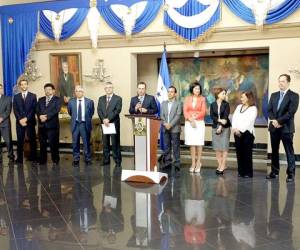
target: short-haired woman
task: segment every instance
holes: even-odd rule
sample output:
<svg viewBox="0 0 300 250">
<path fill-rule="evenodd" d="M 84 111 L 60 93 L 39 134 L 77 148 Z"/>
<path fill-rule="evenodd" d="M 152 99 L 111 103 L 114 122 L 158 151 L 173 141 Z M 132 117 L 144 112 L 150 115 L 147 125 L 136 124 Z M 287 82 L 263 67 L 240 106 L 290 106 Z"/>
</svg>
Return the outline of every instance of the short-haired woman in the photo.
<svg viewBox="0 0 300 250">
<path fill-rule="evenodd" d="M 202 147 L 204 144 L 205 126 L 204 119 L 206 112 L 206 102 L 205 98 L 201 95 L 202 93 L 202 89 L 198 81 L 196 81 L 190 84 L 190 95 L 185 98 L 183 112 L 184 110 L 185 124 L 185 144 L 190 146 L 191 157 L 192 159 L 192 164 L 190 168 L 190 172 L 200 173 L 201 165 Z"/>
<path fill-rule="evenodd" d="M 254 140 L 254 126 L 257 115 L 257 109 L 255 105 L 255 99 L 253 94 L 250 90 L 242 93 L 241 98 L 241 104 L 237 106 L 234 112 L 232 120 L 232 130 L 234 134 L 236 151 L 238 166 L 238 176 L 245 178 L 253 178 L 253 162 L 252 155 Z"/>
<path fill-rule="evenodd" d="M 211 104 L 210 109 L 210 115 L 213 122 L 212 125 L 212 142 L 213 148 L 216 152 L 216 156 L 218 163 L 218 167 L 216 171 L 216 175 L 223 175 L 225 170 L 229 146 L 230 134 L 230 128 L 231 124 L 229 119 L 230 109 L 229 103 L 225 100 L 227 92 L 224 88 L 215 88 L 214 91 L 216 101 Z"/>
</svg>

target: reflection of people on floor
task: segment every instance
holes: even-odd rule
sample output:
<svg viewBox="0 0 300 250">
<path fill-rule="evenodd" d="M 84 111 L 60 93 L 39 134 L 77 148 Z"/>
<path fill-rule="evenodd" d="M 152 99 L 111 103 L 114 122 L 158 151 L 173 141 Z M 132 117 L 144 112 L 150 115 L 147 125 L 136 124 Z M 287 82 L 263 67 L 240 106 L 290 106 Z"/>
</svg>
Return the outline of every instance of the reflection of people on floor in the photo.
<svg viewBox="0 0 300 250">
<path fill-rule="evenodd" d="M 210 220 L 209 225 L 217 225 L 217 235 L 211 235 L 212 239 L 211 242 L 217 242 L 217 249 L 221 250 L 222 249 L 229 249 L 231 248 L 225 244 L 231 241 L 228 237 L 233 237 L 230 229 L 233 213 L 233 205 L 229 197 L 229 193 L 227 187 L 226 182 L 224 177 L 218 177 L 215 188 L 215 195 L 209 200 L 208 210 L 210 214 L 211 222 Z"/>
<path fill-rule="evenodd" d="M 206 242 L 206 232 L 204 228 L 205 216 L 206 215 L 205 210 L 205 203 L 203 195 L 203 181 L 200 175 L 191 175 L 190 197 L 185 200 L 185 216 L 184 237 L 186 242 L 192 245 L 196 249 L 202 245 Z"/>
<path fill-rule="evenodd" d="M 8 219 L 6 203 L 4 194 L 3 185 L 3 166 L 0 166 L 0 236 L 6 236 L 8 233 Z"/>
<path fill-rule="evenodd" d="M 73 230 L 77 236 L 80 242 L 84 244 L 87 244 L 89 240 L 89 235 L 92 235 L 91 231 L 95 232 L 96 227 L 93 227 L 96 223 L 97 218 L 96 209 L 93 202 L 93 194 L 91 184 L 91 172 L 89 168 L 84 169 L 83 178 L 80 175 L 80 169 L 74 167 L 74 172 L 75 180 L 73 188 L 73 203 L 71 211 L 71 221 Z"/>
<path fill-rule="evenodd" d="M 279 208 L 280 187 L 278 182 L 271 182 L 271 206 L 268 227 L 268 238 L 275 242 L 287 240 L 284 244 L 284 249 L 297 249 L 293 245 L 292 237 L 293 233 L 293 223 L 292 218 L 294 205 L 295 193 L 295 184 L 293 183 L 286 184 L 287 192 L 284 209 L 281 214 Z"/>
<path fill-rule="evenodd" d="M 177 192 L 178 188 L 178 183 L 180 186 L 180 181 L 175 181 L 173 177 L 160 195 L 158 195 L 159 212 L 160 211 L 159 215 L 159 219 L 161 232 L 161 250 L 165 250 L 176 247 L 179 248 L 179 242 L 175 242 L 179 239 L 181 239 L 182 235 L 183 228 L 182 226 L 184 218 L 184 214 L 182 214 L 182 205 L 180 201 L 180 192 Z"/>
<path fill-rule="evenodd" d="M 254 227 L 255 223 L 255 217 L 253 207 L 253 185 L 252 181 L 246 183 L 238 180 L 237 190 L 236 203 L 234 213 L 234 218 L 231 225 L 232 233 L 238 245 L 237 245 L 239 249 L 243 249 L 248 247 L 254 248 L 256 245 L 256 239 Z M 246 184 L 250 190 L 245 196 L 245 192 L 242 192 L 243 188 Z M 241 208 L 240 202 L 242 202 L 248 205 Z"/>
<path fill-rule="evenodd" d="M 116 167 L 113 172 L 113 176 L 110 175 L 110 166 L 108 165 L 103 167 L 104 184 L 103 189 L 102 210 L 99 217 L 102 230 L 107 233 L 107 241 L 112 244 L 116 242 L 116 233 L 124 231 L 124 218 L 122 212 L 121 188 L 121 184 L 120 177 L 121 173 L 120 169 Z"/>
<path fill-rule="evenodd" d="M 35 220 L 39 215 L 36 208 L 35 209 L 30 207 L 28 189 L 25 181 L 24 170 L 22 166 L 17 169 L 17 183 L 15 183 L 14 169 L 12 166 L 8 171 L 7 177 L 6 188 L 6 193 L 7 201 L 10 212 L 10 216 L 11 218 L 14 236 L 16 239 L 16 249 L 38 249 L 38 243 L 33 237 L 33 232 L 38 226 L 38 220 Z"/>
</svg>

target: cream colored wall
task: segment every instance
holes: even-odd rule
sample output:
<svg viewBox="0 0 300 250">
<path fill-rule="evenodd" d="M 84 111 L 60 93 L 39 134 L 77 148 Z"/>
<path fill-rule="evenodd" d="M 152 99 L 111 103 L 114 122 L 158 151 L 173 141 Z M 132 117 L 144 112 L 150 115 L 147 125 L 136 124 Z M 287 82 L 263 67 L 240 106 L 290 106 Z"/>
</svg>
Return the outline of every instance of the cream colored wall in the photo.
<svg viewBox="0 0 300 250">
<path fill-rule="evenodd" d="M 162 45 L 165 38 L 172 42 L 167 44 L 168 53 L 180 52 L 185 53 L 193 51 L 200 51 L 200 54 L 207 51 L 216 51 L 220 50 L 224 51 L 267 48 L 270 53 L 270 71 L 269 75 L 270 83 L 270 92 L 275 91 L 277 84 L 277 78 L 280 73 L 287 72 L 289 68 L 295 65 L 299 65 L 300 39 L 300 9 L 288 18 L 278 24 L 280 26 L 293 24 L 293 30 L 289 29 L 281 28 L 280 33 L 272 32 L 272 30 L 266 30 L 262 32 L 253 30 L 253 27 L 243 21 L 230 12 L 227 7 L 223 4 L 222 9 L 222 20 L 216 26 L 216 32 L 206 40 L 197 45 L 180 43 L 168 35 L 168 31 L 163 24 L 163 10 L 161 9 L 157 18 L 143 31 L 138 35 L 129 40 L 122 38 L 118 35 L 106 24 L 102 18 L 100 22 L 100 32 L 99 49 L 95 50 L 90 49 L 89 46 L 84 45 L 79 40 L 88 41 L 88 35 L 87 23 L 85 22 L 72 38 L 58 45 L 53 42 L 45 45 L 45 38 L 41 33 L 38 37 L 37 50 L 34 55 L 43 77 L 35 82 L 31 83 L 31 90 L 41 96 L 43 92 L 42 86 L 46 82 L 50 81 L 49 54 L 57 52 L 61 53 L 66 52 L 81 52 L 82 56 L 82 74 L 89 74 L 94 66 L 96 59 L 99 58 L 104 59 L 104 64 L 108 74 L 112 76 L 112 80 L 115 84 L 115 92 L 123 97 L 121 144 L 124 145 L 132 145 L 131 128 L 131 122 L 123 117 L 128 111 L 130 97 L 135 94 L 137 80 L 143 80 L 147 82 L 150 95 L 154 94 L 157 80 L 157 74 L 156 55 L 160 55 L 162 50 Z M 83 78 L 83 82 L 88 96 L 94 99 L 96 106 L 98 97 L 104 93 L 103 88 L 103 84 L 98 84 Z M 300 112 L 296 114 L 296 124 L 295 149 L 298 154 L 300 154 L 299 130 Z M 267 142 L 267 134 L 265 130 L 257 130 L 257 141 L 262 142 Z M 299 80 L 292 75 L 293 79 L 291 88 L 299 92 L 300 88 Z M 206 140 L 210 140 L 210 134 L 208 131 Z M 235 32 L 241 32 L 237 39 Z M 163 39 L 158 41 L 163 33 L 164 35 Z M 69 46 L 71 49 L 61 49 Z M 149 42 L 153 40 L 157 43 Z M 231 39 L 231 36 L 236 37 Z"/>
</svg>

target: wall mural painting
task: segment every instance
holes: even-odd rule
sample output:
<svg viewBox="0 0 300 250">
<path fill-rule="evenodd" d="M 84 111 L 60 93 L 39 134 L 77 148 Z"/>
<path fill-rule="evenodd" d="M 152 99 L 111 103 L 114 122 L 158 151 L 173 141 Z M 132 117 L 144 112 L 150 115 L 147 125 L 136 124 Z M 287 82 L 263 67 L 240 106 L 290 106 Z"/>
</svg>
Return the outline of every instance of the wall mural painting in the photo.
<svg viewBox="0 0 300 250">
<path fill-rule="evenodd" d="M 236 107 L 240 102 L 240 96 L 242 92 L 251 90 L 255 94 L 257 107 L 258 107 L 258 116 L 256 121 L 256 125 L 267 125 L 267 112 L 268 90 L 269 81 L 268 77 L 269 71 L 269 58 L 268 54 L 260 54 L 258 55 L 252 55 L 217 57 L 195 58 L 169 58 L 168 61 L 169 71 L 172 83 L 178 89 L 178 98 L 182 101 L 184 101 L 184 97 L 189 94 L 189 83 L 195 80 L 199 81 L 202 87 L 202 93 L 206 98 L 209 114 L 209 107 L 211 103 L 215 101 L 213 90 L 216 87 L 222 87 L 228 90 L 228 100 L 230 104 L 231 114 L 233 113 Z M 210 118 L 208 114 L 205 119 L 207 123 L 211 122 Z"/>
</svg>

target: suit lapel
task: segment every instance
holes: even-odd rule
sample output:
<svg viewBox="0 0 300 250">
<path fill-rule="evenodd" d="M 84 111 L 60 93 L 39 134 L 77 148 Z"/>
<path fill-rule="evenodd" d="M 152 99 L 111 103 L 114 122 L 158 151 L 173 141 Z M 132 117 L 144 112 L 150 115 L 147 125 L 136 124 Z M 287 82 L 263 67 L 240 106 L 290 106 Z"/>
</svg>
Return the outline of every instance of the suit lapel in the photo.
<svg viewBox="0 0 300 250">
<path fill-rule="evenodd" d="M 85 118 L 88 110 L 88 102 L 87 98 L 84 97 L 85 103 L 85 109 L 84 114 L 85 112 Z"/>
</svg>

